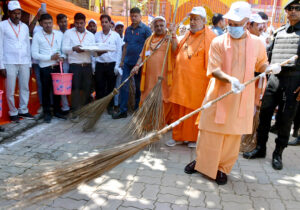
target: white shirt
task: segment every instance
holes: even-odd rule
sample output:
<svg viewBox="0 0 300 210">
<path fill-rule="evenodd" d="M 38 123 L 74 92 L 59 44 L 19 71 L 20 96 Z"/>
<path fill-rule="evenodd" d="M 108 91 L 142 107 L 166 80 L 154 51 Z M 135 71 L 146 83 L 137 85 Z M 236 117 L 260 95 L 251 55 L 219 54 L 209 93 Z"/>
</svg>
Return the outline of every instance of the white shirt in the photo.
<svg viewBox="0 0 300 210">
<path fill-rule="evenodd" d="M 0 69 L 4 69 L 4 64 L 27 64 L 31 66 L 30 40 L 29 37 L 29 30 L 27 25 L 21 22 L 20 21 L 18 25 L 16 25 L 9 20 L 5 20 L 0 23 Z"/>
<path fill-rule="evenodd" d="M 95 45 L 95 36 L 90 32 L 86 30 L 82 33 L 78 32 L 75 27 L 74 28 L 67 30 L 64 34 L 63 41 L 63 45 L 62 49 L 63 53 L 67 54 L 68 58 L 69 64 L 74 64 L 91 63 L 91 53 L 89 52 L 78 53 L 72 50 L 73 47 L 79 45 L 84 46 L 88 46 Z"/>
<path fill-rule="evenodd" d="M 116 67 L 118 67 L 121 61 L 122 53 L 122 40 L 119 34 L 114 31 L 110 30 L 108 34 L 106 36 L 102 31 L 95 34 L 96 43 L 105 43 L 109 45 L 112 45 L 116 50 L 117 51 L 112 51 L 105 53 L 100 56 L 99 55 L 96 59 L 97 62 L 104 63 L 116 62 L 115 68 Z"/>
<path fill-rule="evenodd" d="M 53 30 L 51 34 L 47 34 L 44 30 L 42 30 L 37 32 L 36 33 L 33 38 L 31 51 L 32 49 L 32 57 L 37 60 L 39 61 L 39 66 L 42 68 L 57 64 L 57 61 L 51 60 L 51 56 L 57 52 L 62 55 L 63 58 L 64 56 L 62 52 L 62 42 L 63 36 L 62 32 L 54 30 Z"/>
</svg>

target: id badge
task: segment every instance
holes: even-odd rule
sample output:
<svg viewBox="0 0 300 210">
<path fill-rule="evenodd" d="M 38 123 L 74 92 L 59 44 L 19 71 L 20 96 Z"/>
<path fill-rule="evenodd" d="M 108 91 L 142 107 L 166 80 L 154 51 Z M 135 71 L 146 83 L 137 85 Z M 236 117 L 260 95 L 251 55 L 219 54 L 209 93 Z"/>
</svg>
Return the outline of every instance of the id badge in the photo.
<svg viewBox="0 0 300 210">
<path fill-rule="evenodd" d="M 151 53 L 149 49 L 148 51 L 145 52 L 145 56 L 147 57 L 148 55 L 149 57 Z"/>
</svg>

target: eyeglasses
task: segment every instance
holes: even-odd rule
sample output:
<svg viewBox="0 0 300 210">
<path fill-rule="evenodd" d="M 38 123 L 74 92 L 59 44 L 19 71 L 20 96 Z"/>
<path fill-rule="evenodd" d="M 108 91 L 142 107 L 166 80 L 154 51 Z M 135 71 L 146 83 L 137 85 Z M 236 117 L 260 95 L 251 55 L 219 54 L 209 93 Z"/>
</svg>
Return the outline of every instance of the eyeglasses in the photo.
<svg viewBox="0 0 300 210">
<path fill-rule="evenodd" d="M 300 11 L 300 6 L 288 6 L 286 9 L 289 11 L 295 10 L 296 11 Z"/>
</svg>

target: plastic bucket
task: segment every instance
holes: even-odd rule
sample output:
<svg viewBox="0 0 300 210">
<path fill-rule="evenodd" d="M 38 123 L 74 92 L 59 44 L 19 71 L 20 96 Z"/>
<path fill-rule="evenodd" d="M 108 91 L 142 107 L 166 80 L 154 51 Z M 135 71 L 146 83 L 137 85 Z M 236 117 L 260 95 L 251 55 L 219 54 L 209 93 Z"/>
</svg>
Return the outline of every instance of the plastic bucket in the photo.
<svg viewBox="0 0 300 210">
<path fill-rule="evenodd" d="M 73 73 L 51 73 L 53 84 L 53 90 L 55 95 L 69 95 L 71 94 L 72 86 L 72 81 Z"/>
<path fill-rule="evenodd" d="M 3 92 L 4 91 L 0 90 L 0 119 L 2 116 L 2 103 L 3 105 L 2 98 Z"/>
<path fill-rule="evenodd" d="M 73 73 L 62 73 L 62 64 L 60 61 L 60 69 L 61 73 L 51 73 L 53 84 L 53 90 L 55 95 L 69 95 L 71 94 L 72 86 L 72 81 Z"/>
</svg>

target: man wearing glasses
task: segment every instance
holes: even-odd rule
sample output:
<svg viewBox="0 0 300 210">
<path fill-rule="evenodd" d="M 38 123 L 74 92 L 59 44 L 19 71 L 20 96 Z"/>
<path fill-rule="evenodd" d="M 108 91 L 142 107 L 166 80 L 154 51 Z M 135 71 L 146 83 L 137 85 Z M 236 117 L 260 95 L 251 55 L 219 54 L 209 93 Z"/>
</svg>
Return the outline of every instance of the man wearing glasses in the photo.
<svg viewBox="0 0 300 210">
<path fill-rule="evenodd" d="M 291 125 L 297 110 L 298 103 L 296 99 L 299 98 L 300 87 L 300 59 L 298 59 L 294 62 L 283 66 L 281 73 L 274 75 L 273 73 L 269 78 L 266 90 L 263 98 L 259 120 L 260 122 L 257 131 L 257 146 L 253 151 L 244 153 L 243 157 L 248 159 L 263 158 L 266 156 L 266 145 L 268 138 L 272 116 L 276 107 L 276 106 L 280 106 L 277 115 L 278 127 L 278 132 L 276 140 L 276 147 L 273 153 L 272 160 L 272 167 L 277 170 L 281 170 L 283 166 L 282 161 L 282 153 L 285 147 L 287 147 L 291 128 Z M 299 42 L 300 38 L 300 0 L 290 0 L 284 7 L 287 16 L 288 22 L 286 25 L 277 30 L 274 35 L 275 37 L 268 50 L 269 60 L 271 64 L 280 63 L 289 58 L 295 55 L 299 55 L 300 46 Z"/>
</svg>

